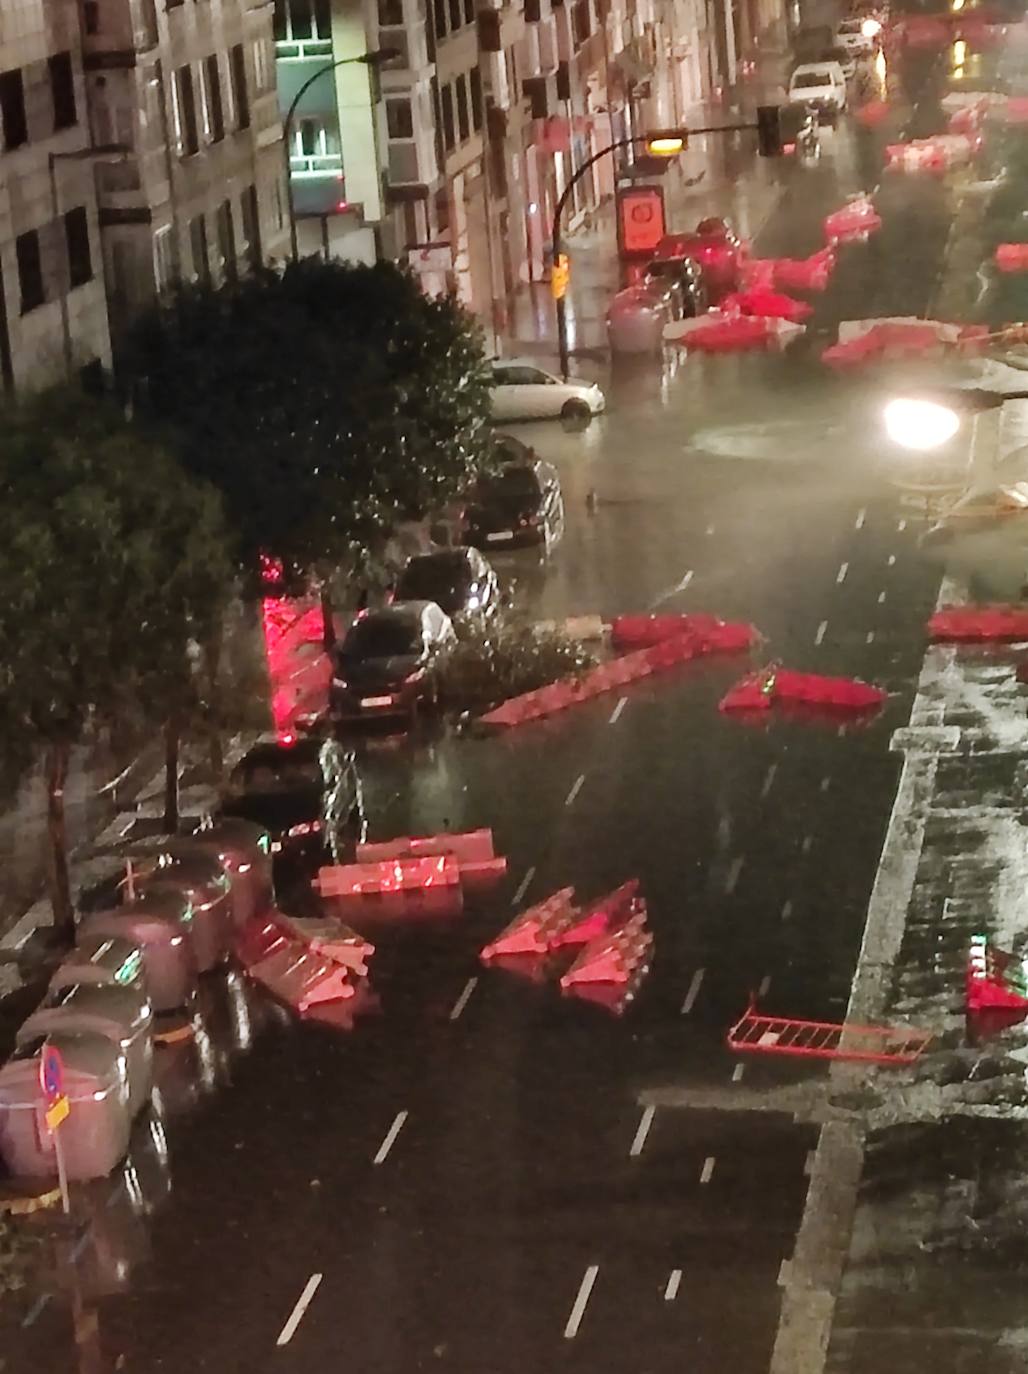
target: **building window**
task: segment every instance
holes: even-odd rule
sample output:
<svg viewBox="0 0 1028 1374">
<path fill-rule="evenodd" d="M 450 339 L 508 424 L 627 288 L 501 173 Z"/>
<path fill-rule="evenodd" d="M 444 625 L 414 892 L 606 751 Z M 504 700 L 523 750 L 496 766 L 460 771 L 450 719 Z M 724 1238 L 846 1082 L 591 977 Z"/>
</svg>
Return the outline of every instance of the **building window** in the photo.
<svg viewBox="0 0 1028 1374">
<path fill-rule="evenodd" d="M 441 87 L 441 103 L 443 138 L 445 150 L 450 152 L 456 147 L 453 93 L 450 85 Z"/>
<path fill-rule="evenodd" d="M 214 54 L 204 60 L 206 79 L 210 132 L 211 141 L 217 143 L 225 137 L 225 124 L 218 56 Z"/>
<path fill-rule="evenodd" d="M 313 29 L 314 17 L 312 0 L 288 0 L 287 6 L 291 23 L 291 38 L 296 39 L 310 39 L 313 35 Z"/>
<path fill-rule="evenodd" d="M 229 280 L 235 280 L 237 276 L 237 257 L 231 204 L 230 200 L 225 200 L 218 209 L 216 216 L 216 233 L 223 277 Z"/>
<path fill-rule="evenodd" d="M 273 35 L 277 42 L 312 40 L 327 40 L 331 38 L 331 0 L 275 0 Z"/>
<path fill-rule="evenodd" d="M 184 157 L 198 153 L 199 142 L 195 96 L 191 69 L 188 65 L 178 69 L 175 74 L 176 101 L 178 118 L 178 142 L 180 155 Z"/>
<path fill-rule="evenodd" d="M 250 113 L 246 74 L 245 52 L 242 44 L 236 44 L 231 48 L 230 61 L 231 87 L 236 117 L 236 125 L 239 130 L 250 127 Z"/>
<path fill-rule="evenodd" d="M 404 21 L 403 0 L 378 0 L 378 18 L 380 27 L 403 27 Z"/>
<path fill-rule="evenodd" d="M 96 36 L 100 31 L 99 0 L 84 0 L 83 7 L 83 18 L 86 36 Z"/>
<path fill-rule="evenodd" d="M 472 123 L 475 131 L 479 131 L 482 127 L 483 117 L 482 86 L 480 70 L 476 67 L 470 71 L 470 90 Z"/>
<path fill-rule="evenodd" d="M 572 23 L 576 46 L 582 44 L 589 38 L 591 31 L 591 21 L 589 0 L 577 0 L 572 11 Z"/>
<path fill-rule="evenodd" d="M 451 33 L 457 30 L 461 27 L 463 22 L 462 9 L 462 0 L 449 0 L 449 9 L 450 29 Z"/>
<path fill-rule="evenodd" d="M 27 143 L 28 134 L 24 96 L 23 76 L 20 68 L 0 74 L 0 120 L 2 120 L 4 147 L 8 151 Z"/>
<path fill-rule="evenodd" d="M 73 127 L 77 122 L 77 114 L 72 63 L 70 53 L 62 53 L 51 56 L 48 60 L 49 75 L 52 95 L 54 120 L 53 127 L 55 131 Z"/>
<path fill-rule="evenodd" d="M 189 226 L 190 241 L 193 265 L 193 280 L 202 285 L 208 285 L 210 281 L 210 263 L 206 232 L 206 223 L 204 214 L 200 214 L 191 220 Z"/>
<path fill-rule="evenodd" d="M 153 255 L 155 284 L 158 292 L 163 292 L 171 286 L 175 279 L 174 246 L 171 227 L 167 226 L 155 232 L 153 239 Z"/>
<path fill-rule="evenodd" d="M 244 240 L 243 251 L 247 261 L 252 268 L 260 267 L 262 260 L 258 199 L 255 185 L 251 184 L 240 196 L 240 219 Z"/>
<path fill-rule="evenodd" d="M 460 139 L 462 142 L 468 139 L 471 131 L 470 124 L 467 80 L 465 74 L 460 74 L 455 83 L 457 116 Z"/>
<path fill-rule="evenodd" d="M 413 118 L 411 100 L 407 98 L 391 98 L 386 100 L 386 113 L 388 137 L 392 139 L 413 139 Z"/>
<path fill-rule="evenodd" d="M 67 212 L 63 217 L 68 263 L 69 283 L 71 289 L 86 284 L 93 278 L 87 214 L 85 207 L 78 207 Z"/>
<path fill-rule="evenodd" d="M 16 254 L 21 302 L 21 314 L 26 314 L 44 303 L 45 298 L 39 236 L 37 231 L 33 230 L 19 235 L 16 240 Z"/>
<path fill-rule="evenodd" d="M 447 0 L 433 0 L 434 25 L 436 40 L 441 42 L 447 35 L 447 31 L 446 10 Z"/>
<path fill-rule="evenodd" d="M 475 0 L 464 0 L 464 13 L 465 21 L 468 25 L 475 23 L 476 15 L 476 7 Z"/>
<path fill-rule="evenodd" d="M 267 41 L 259 38 L 253 45 L 254 59 L 255 89 L 258 93 L 270 90 L 274 84 L 273 71 L 273 64 Z"/>
</svg>

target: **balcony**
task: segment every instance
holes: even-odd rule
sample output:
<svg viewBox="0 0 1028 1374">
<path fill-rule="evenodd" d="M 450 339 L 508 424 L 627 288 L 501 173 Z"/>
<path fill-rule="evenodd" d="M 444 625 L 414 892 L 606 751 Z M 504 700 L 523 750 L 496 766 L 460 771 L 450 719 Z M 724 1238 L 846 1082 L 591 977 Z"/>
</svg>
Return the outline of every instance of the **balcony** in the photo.
<svg viewBox="0 0 1028 1374">
<path fill-rule="evenodd" d="M 290 156 L 290 179 L 307 178 L 330 175 L 338 177 L 342 174 L 343 167 L 342 156 L 338 153 L 316 153 Z"/>
<path fill-rule="evenodd" d="M 389 181 L 391 185 L 419 184 L 424 181 L 419 163 L 417 145 L 413 142 L 390 141 L 389 145 L 388 168 Z"/>
<path fill-rule="evenodd" d="M 381 64 L 380 71 L 384 74 L 395 72 L 410 72 L 416 76 L 424 75 L 431 65 L 424 22 L 400 27 L 380 27 L 379 32 L 379 47 L 384 48 L 395 48 L 399 56 Z"/>
</svg>

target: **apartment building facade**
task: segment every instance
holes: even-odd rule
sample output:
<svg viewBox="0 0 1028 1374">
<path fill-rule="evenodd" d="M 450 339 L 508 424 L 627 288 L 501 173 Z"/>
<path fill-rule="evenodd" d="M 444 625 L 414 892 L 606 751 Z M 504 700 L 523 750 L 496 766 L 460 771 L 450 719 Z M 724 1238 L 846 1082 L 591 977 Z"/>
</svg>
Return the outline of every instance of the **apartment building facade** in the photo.
<svg viewBox="0 0 1028 1374">
<path fill-rule="evenodd" d="M 79 18 L 74 4 L 42 0 L 6 0 L 0 9 L 0 132 L 3 154 L 0 164 L 0 385 L 7 392 L 81 373 L 93 378 L 110 364 L 111 352 L 104 287 L 94 161 L 91 156 Z"/>
</svg>

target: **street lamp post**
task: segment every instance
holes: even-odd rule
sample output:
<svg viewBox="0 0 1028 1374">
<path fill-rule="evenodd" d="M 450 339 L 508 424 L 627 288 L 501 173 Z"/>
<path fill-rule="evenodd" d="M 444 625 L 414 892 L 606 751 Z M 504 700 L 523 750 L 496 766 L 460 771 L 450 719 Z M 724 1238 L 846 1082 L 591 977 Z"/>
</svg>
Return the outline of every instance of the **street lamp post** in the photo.
<svg viewBox="0 0 1028 1374">
<path fill-rule="evenodd" d="M 310 87 L 321 77 L 344 65 L 361 64 L 372 67 L 378 67 L 400 54 L 397 48 L 384 47 L 355 56 L 342 58 L 322 65 L 300 87 L 289 106 L 283 120 L 283 149 L 287 204 L 290 234 L 290 261 L 297 262 L 299 254 L 297 226 L 290 181 L 291 171 L 290 145 L 293 119 L 300 102 Z"/>
</svg>

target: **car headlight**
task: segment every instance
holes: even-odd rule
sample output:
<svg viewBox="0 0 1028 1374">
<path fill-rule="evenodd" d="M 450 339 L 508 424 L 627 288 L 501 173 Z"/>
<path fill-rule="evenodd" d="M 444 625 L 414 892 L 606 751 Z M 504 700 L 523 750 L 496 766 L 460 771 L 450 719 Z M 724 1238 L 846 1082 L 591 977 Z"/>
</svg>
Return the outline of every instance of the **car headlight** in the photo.
<svg viewBox="0 0 1028 1374">
<path fill-rule="evenodd" d="M 299 823 L 289 828 L 287 832 L 287 838 L 296 838 L 318 833 L 322 827 L 320 821 L 316 821 Z"/>
<path fill-rule="evenodd" d="M 478 595 L 472 595 L 468 598 L 467 605 L 467 610 L 474 610 L 478 609 L 481 603 Z"/>
</svg>

